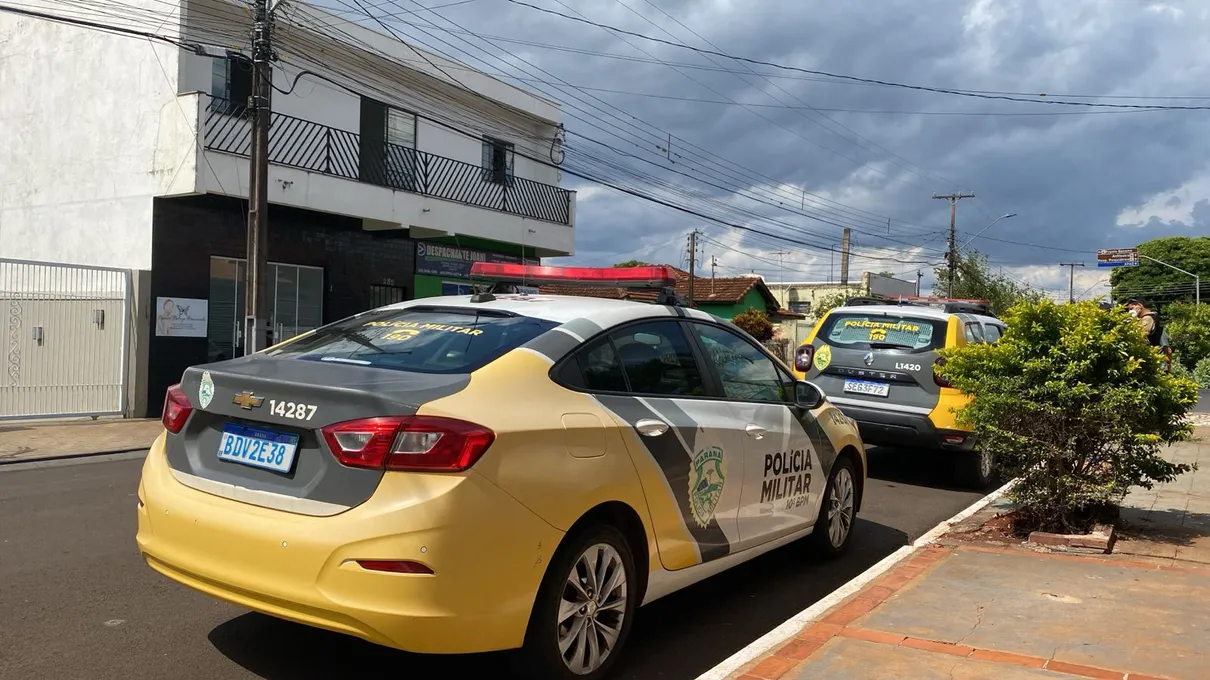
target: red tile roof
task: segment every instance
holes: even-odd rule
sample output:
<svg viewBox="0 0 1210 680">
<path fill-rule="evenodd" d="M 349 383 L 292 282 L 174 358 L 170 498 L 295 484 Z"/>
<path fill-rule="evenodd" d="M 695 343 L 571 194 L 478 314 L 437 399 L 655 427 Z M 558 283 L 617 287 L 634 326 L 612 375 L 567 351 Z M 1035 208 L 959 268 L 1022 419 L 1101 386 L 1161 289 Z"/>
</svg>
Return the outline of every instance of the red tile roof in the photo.
<svg viewBox="0 0 1210 680">
<path fill-rule="evenodd" d="M 694 276 L 694 300 L 696 304 L 713 304 L 726 305 L 740 303 L 753 287 L 757 287 L 766 301 L 766 307 L 772 309 L 777 307 L 776 299 L 759 277 L 721 277 L 709 278 Z M 590 287 L 567 285 L 547 285 L 540 288 L 541 293 L 548 294 L 631 300 L 653 302 L 656 298 L 656 292 L 644 290 L 632 290 L 608 287 Z M 676 292 L 687 299 L 689 291 L 689 273 L 673 266 L 677 279 L 675 287 Z"/>
</svg>

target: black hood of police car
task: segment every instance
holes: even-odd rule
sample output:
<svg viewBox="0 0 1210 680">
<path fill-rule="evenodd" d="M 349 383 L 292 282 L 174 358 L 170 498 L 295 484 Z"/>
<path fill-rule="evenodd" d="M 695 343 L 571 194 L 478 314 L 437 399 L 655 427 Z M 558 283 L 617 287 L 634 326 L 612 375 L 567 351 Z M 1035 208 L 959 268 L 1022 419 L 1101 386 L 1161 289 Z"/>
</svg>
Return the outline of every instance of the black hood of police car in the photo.
<svg viewBox="0 0 1210 680">
<path fill-rule="evenodd" d="M 180 386 L 194 409 L 181 432 L 166 436 L 166 460 L 179 481 L 196 489 L 253 504 L 313 515 L 334 515 L 370 499 L 385 471 L 341 465 L 324 438 L 320 429 L 332 424 L 370 417 L 414 415 L 422 404 L 462 391 L 469 383 L 469 374 L 429 374 L 361 366 L 352 364 L 255 355 L 187 368 Z M 296 445 L 290 464 L 281 470 L 220 457 L 220 450 L 229 440 L 224 431 Z"/>
</svg>

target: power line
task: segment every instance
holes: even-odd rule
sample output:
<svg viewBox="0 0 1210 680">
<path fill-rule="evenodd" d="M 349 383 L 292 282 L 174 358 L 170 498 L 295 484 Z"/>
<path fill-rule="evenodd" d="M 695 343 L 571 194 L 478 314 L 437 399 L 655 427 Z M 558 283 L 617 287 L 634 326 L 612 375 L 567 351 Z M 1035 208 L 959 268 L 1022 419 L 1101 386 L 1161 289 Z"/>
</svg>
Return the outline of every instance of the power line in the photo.
<svg viewBox="0 0 1210 680">
<path fill-rule="evenodd" d="M 574 21 L 599 27 L 603 29 L 678 48 L 787 71 L 804 73 L 836 79 L 890 87 L 977 98 L 1041 104 L 1103 108 L 1172 110 L 1210 110 L 1210 106 L 1187 106 L 1112 104 L 1049 99 L 1032 99 L 1011 95 L 987 94 L 976 91 L 951 89 L 902 83 L 790 66 L 767 61 L 737 56 L 662 39 L 537 6 L 521 0 L 505 0 L 510 3 Z"/>
</svg>

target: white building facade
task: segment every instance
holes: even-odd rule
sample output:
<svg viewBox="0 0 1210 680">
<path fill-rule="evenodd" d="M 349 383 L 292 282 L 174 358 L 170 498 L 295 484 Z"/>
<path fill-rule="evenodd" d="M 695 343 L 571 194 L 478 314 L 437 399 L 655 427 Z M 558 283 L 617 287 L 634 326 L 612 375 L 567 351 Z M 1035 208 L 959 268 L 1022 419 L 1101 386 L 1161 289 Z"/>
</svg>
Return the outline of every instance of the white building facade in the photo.
<svg viewBox="0 0 1210 680">
<path fill-rule="evenodd" d="M 73 346 L 55 342 L 51 321 L 35 318 L 49 293 L 31 267 L 102 268 L 129 272 L 129 325 L 109 321 L 109 331 L 122 332 L 121 413 L 157 415 L 165 388 L 189 365 L 235 356 L 240 352 L 251 124 L 245 108 L 251 85 L 249 16 L 243 6 L 223 0 L 131 0 L 132 17 L 84 15 L 59 3 L 30 1 L 24 14 L 0 12 L 0 264 L 25 275 L 0 277 L 0 294 L 26 301 L 4 347 L 10 375 L 16 355 L 18 376 L 40 374 L 34 363 L 69 361 Z M 557 105 L 447 58 L 308 6 L 281 3 L 277 11 L 270 142 L 268 255 L 272 338 L 277 341 L 380 304 L 465 290 L 471 261 L 519 261 L 574 254 L 575 195 L 561 184 L 561 115 Z M 153 34 L 153 38 L 107 32 L 38 15 L 42 13 Z M 9 376 L 10 396 L 33 387 Z M 47 338 L 30 346 L 32 327 Z M 109 413 L 115 409 L 89 407 L 76 410 Z"/>
</svg>

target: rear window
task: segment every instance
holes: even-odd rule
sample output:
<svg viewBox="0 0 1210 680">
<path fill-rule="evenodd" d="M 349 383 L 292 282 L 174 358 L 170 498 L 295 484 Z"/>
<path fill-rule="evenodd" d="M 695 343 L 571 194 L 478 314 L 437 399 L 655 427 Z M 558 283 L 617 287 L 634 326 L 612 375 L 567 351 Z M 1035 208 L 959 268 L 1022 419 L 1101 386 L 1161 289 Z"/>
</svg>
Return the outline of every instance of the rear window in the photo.
<svg viewBox="0 0 1210 680">
<path fill-rule="evenodd" d="M 484 313 L 472 309 L 414 308 L 376 311 L 328 325 L 269 354 L 273 356 L 323 362 L 342 363 L 422 373 L 467 373 L 477 370 L 509 351 L 556 327 L 559 323 L 530 317 Z"/>
<path fill-rule="evenodd" d="M 917 351 L 937 349 L 944 346 L 947 326 L 945 321 L 907 316 L 847 313 L 829 315 L 820 331 L 818 337 L 829 345 L 854 349 L 903 349 Z"/>
</svg>

